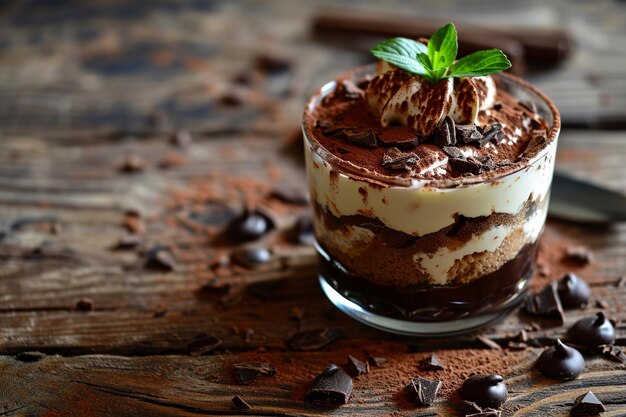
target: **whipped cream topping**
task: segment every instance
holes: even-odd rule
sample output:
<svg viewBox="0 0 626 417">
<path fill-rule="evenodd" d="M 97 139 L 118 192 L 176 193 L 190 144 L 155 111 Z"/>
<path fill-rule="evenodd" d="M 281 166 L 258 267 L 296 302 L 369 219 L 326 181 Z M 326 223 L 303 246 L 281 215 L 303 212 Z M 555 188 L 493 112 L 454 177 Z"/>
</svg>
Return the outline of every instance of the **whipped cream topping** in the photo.
<svg viewBox="0 0 626 417">
<path fill-rule="evenodd" d="M 365 98 L 372 114 L 380 118 L 380 122 L 383 127 L 398 124 L 414 129 L 417 133 L 429 137 L 447 114 L 458 124 L 476 124 L 479 111 L 489 109 L 494 105 L 496 93 L 496 85 L 491 76 L 464 78 L 446 78 L 433 85 L 419 75 L 410 75 L 386 62 L 380 62 L 377 66 L 377 76 L 372 79 L 365 92 Z"/>
</svg>

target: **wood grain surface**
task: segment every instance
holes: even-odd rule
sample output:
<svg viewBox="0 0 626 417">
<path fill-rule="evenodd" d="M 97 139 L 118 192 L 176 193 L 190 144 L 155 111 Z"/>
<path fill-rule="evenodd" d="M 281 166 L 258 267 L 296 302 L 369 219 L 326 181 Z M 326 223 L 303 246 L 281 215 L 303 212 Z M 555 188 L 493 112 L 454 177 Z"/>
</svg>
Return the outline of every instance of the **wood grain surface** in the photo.
<svg viewBox="0 0 626 417">
<path fill-rule="evenodd" d="M 489 349 L 472 334 L 453 338 L 425 340 L 390 335 L 362 326 L 335 310 L 318 289 L 313 248 L 289 243 L 286 235 L 276 232 L 260 243 L 274 247 L 274 261 L 264 269 L 215 268 L 215 262 L 234 249 L 214 237 L 250 198 L 277 212 L 281 230 L 289 228 L 306 207 L 281 203 L 266 197 L 275 186 L 303 188 L 304 176 L 298 130 L 301 108 L 307 94 L 326 80 L 365 60 L 359 53 L 313 42 L 307 34 L 308 19 L 318 2 L 300 7 L 279 0 L 266 3 L 199 1 L 188 4 L 114 1 L 27 5 L 16 0 L 0 7 L 0 338 L 0 416 L 176 416 L 221 415 L 297 416 L 338 415 L 460 416 L 455 380 L 470 372 L 462 357 L 471 357 L 476 369 L 503 369 L 510 392 L 504 416 L 567 416 L 575 397 L 591 389 L 608 408 L 604 416 L 626 416 L 626 365 L 590 355 L 584 375 L 565 384 L 547 380 L 532 367 L 541 347 L 519 351 Z M 585 278 L 592 287 L 593 301 L 587 309 L 567 312 L 564 326 L 516 312 L 480 333 L 503 345 L 518 331 L 536 321 L 541 327 L 528 335 L 544 343 L 562 335 L 576 319 L 598 312 L 597 299 L 618 322 L 618 344 L 626 345 L 626 285 L 617 285 L 626 272 L 626 224 L 599 227 L 549 220 L 542 242 L 542 257 L 551 267 L 547 277 L 535 277 L 537 287 L 571 269 Z M 563 130 L 560 142 L 556 168 L 626 193 L 626 146 L 623 131 Z M 303 401 L 309 382 L 329 363 L 346 364 L 346 352 L 387 356 L 390 363 L 354 380 L 354 393 L 349 405 L 330 409 L 314 407 Z M 420 358 L 435 350 L 450 367 L 443 394 L 431 408 L 418 408 L 404 397 L 402 388 Z M 299 330 L 341 326 L 345 337 L 318 351 L 298 352 L 290 350 L 284 340 Z M 237 385 L 231 364 L 261 359 L 277 364 L 278 374 L 246 386 Z M 146 269 L 146 251 L 156 245 L 169 245 L 177 262 L 174 272 Z M 215 352 L 204 356 L 187 356 L 187 344 L 203 331 L 224 341 Z M 114 249 L 128 231 L 127 212 L 140 213 L 142 241 L 136 249 Z M 567 245 L 585 245 L 593 250 L 594 262 L 586 267 L 560 261 Z M 170 143 L 171 134 L 182 127 L 192 133 L 193 143 L 185 150 Z M 145 168 L 132 174 L 119 170 L 130 156 L 141 158 Z M 455 16 L 467 11 L 428 4 L 423 10 Z M 237 394 L 253 405 L 251 410 L 237 411 L 230 401 Z M 36 362 L 24 360 L 23 352 L 43 352 Z M 93 308 L 84 312 L 75 307 L 85 299 Z M 560 70 L 572 75 L 577 60 Z M 550 88 L 549 76 L 533 76 Z M 400 11 L 411 8 L 405 3 L 392 2 Z M 606 14 L 618 6 L 600 6 Z"/>
</svg>

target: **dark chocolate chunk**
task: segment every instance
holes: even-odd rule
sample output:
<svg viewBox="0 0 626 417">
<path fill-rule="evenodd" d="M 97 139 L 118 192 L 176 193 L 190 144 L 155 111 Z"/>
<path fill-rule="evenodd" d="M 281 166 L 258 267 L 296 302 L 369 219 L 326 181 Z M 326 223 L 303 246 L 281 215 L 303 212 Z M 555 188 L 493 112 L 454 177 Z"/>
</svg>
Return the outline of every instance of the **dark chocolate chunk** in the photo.
<svg viewBox="0 0 626 417">
<path fill-rule="evenodd" d="M 263 264 L 267 263 L 271 260 L 272 256 L 270 252 L 267 248 L 263 247 L 244 247 L 236 250 L 231 254 L 231 261 L 237 264 L 246 268 L 253 268 Z"/>
<path fill-rule="evenodd" d="M 399 149 L 407 150 L 415 148 L 420 142 L 420 138 L 416 133 L 409 129 L 402 127 L 398 127 L 390 126 L 377 133 L 378 143 L 380 146 L 391 147 L 396 147 Z"/>
<path fill-rule="evenodd" d="M 464 159 L 465 157 L 459 148 L 455 146 L 446 146 L 442 147 L 442 149 L 447 155 L 453 158 L 460 159 Z"/>
<path fill-rule="evenodd" d="M 613 345 L 603 345 L 597 347 L 598 352 L 602 354 L 606 357 L 615 361 L 623 363 L 626 363 L 626 354 L 623 349 L 619 346 Z"/>
<path fill-rule="evenodd" d="M 393 147 L 386 150 L 383 156 L 382 163 L 382 167 L 392 170 L 409 170 L 418 162 L 420 158 L 416 154 L 412 152 L 408 152 L 406 153 L 402 152 L 397 148 Z"/>
<path fill-rule="evenodd" d="M 302 351 L 308 351 L 320 349 L 333 342 L 343 336 L 343 329 L 339 328 L 326 328 L 322 329 L 316 329 L 303 331 L 296 333 L 286 341 L 290 349 Z"/>
<path fill-rule="evenodd" d="M 442 381 L 438 380 L 429 380 L 418 376 L 410 381 L 407 388 L 419 405 L 424 406 L 432 406 L 436 399 L 438 392 L 442 385 Z"/>
<path fill-rule="evenodd" d="M 486 155 L 481 157 L 477 157 L 476 160 L 482 164 L 482 167 L 483 171 L 487 171 L 492 170 L 497 167 L 496 166 L 491 156 L 492 155 Z"/>
<path fill-rule="evenodd" d="M 591 251 L 588 247 L 582 246 L 575 246 L 567 248 L 566 253 L 566 259 L 570 261 L 582 265 L 590 264 L 593 260 L 593 255 Z"/>
<path fill-rule="evenodd" d="M 375 356 L 371 356 L 368 358 L 368 362 L 373 366 L 381 366 L 388 362 L 387 358 L 383 357 Z"/>
<path fill-rule="evenodd" d="M 533 153 L 542 147 L 547 141 L 547 132 L 544 130 L 533 130 L 531 133 L 531 138 L 526 148 L 523 152 L 523 155 L 527 155 Z"/>
<path fill-rule="evenodd" d="M 458 143 L 459 142 L 467 144 L 473 142 L 480 141 L 483 135 L 477 128 L 474 124 L 463 125 L 455 124 L 456 138 Z"/>
<path fill-rule="evenodd" d="M 240 410 L 249 409 L 251 409 L 251 406 L 244 400 L 240 397 L 238 396 L 236 396 L 232 398 L 232 401 L 235 407 Z"/>
<path fill-rule="evenodd" d="M 557 287 L 558 293 L 562 306 L 567 309 L 581 308 L 588 304 L 589 299 L 591 295 L 590 289 L 585 281 L 573 273 L 569 272 L 560 280 Z"/>
<path fill-rule="evenodd" d="M 497 409 L 506 401 L 508 393 L 503 377 L 499 375 L 473 375 L 466 379 L 460 387 L 458 392 L 462 399 L 475 403 L 481 407 L 488 407 Z"/>
<path fill-rule="evenodd" d="M 574 323 L 567 333 L 568 340 L 575 344 L 591 348 L 603 345 L 611 345 L 615 340 L 615 329 L 612 323 L 607 318 L 603 312 L 599 312 L 594 316 L 583 318 Z"/>
<path fill-rule="evenodd" d="M 316 404 L 339 405 L 348 403 L 353 388 L 352 379 L 343 369 L 331 363 L 320 375 L 318 375 L 313 381 L 305 397 L 307 401 Z"/>
<path fill-rule="evenodd" d="M 376 148 L 378 145 L 378 140 L 375 132 L 371 129 L 346 128 L 342 130 L 342 136 L 351 144 L 367 148 Z"/>
<path fill-rule="evenodd" d="M 483 335 L 477 335 L 476 338 L 485 345 L 491 349 L 496 350 L 502 350 L 502 347 L 497 343 L 491 339 Z"/>
<path fill-rule="evenodd" d="M 500 111 L 503 107 L 504 106 L 500 103 L 495 103 L 492 108 L 497 111 Z"/>
<path fill-rule="evenodd" d="M 432 370 L 436 371 L 439 370 L 443 370 L 446 368 L 445 367 L 437 355 L 433 354 L 431 354 L 426 358 L 419 362 L 419 368 L 423 370 Z"/>
<path fill-rule="evenodd" d="M 291 66 L 291 62 L 284 58 L 279 57 L 275 56 L 263 55 L 259 55 L 254 58 L 253 63 L 253 67 L 258 71 L 264 74 L 272 75 L 276 75 L 290 70 Z"/>
<path fill-rule="evenodd" d="M 440 147 L 456 145 L 457 141 L 456 136 L 455 121 L 447 114 L 442 123 L 437 127 L 436 131 L 435 140 L 435 144 Z"/>
<path fill-rule="evenodd" d="M 222 344 L 222 340 L 214 336 L 209 335 L 205 333 L 202 333 L 195 336 L 193 340 L 187 345 L 187 349 L 188 353 L 192 356 L 197 356 L 205 354 L 213 351 L 217 348 Z"/>
<path fill-rule="evenodd" d="M 92 311 L 94 308 L 94 303 L 92 299 L 88 298 L 81 298 L 76 302 L 75 306 L 75 310 L 80 311 Z"/>
<path fill-rule="evenodd" d="M 114 248 L 114 249 L 121 250 L 133 249 L 140 245 L 142 241 L 142 236 L 135 234 L 131 233 L 125 235 L 120 238 Z"/>
<path fill-rule="evenodd" d="M 489 169 L 482 163 L 478 160 L 472 157 L 466 158 L 451 158 L 448 160 L 450 165 L 455 169 L 463 173 L 479 174 L 484 172 Z"/>
<path fill-rule="evenodd" d="M 128 155 L 124 160 L 119 167 L 119 171 L 125 173 L 136 173 L 141 172 L 146 169 L 146 164 L 144 160 L 140 157 L 136 155 Z"/>
<path fill-rule="evenodd" d="M 504 138 L 504 133 L 502 129 L 502 125 L 498 123 L 494 123 L 487 129 L 485 131 L 482 138 L 478 141 L 481 147 L 490 141 L 494 142 L 496 144 L 500 143 Z"/>
<path fill-rule="evenodd" d="M 305 206 L 309 203 L 308 195 L 300 190 L 295 188 L 288 188 L 282 187 L 273 189 L 270 193 L 270 197 L 275 198 L 281 201 L 286 203 L 296 205 Z"/>
<path fill-rule="evenodd" d="M 573 417 L 588 417 L 595 416 L 606 411 L 606 409 L 600 400 L 590 391 L 585 394 L 581 395 L 575 399 L 574 404 L 569 414 Z"/>
<path fill-rule="evenodd" d="M 564 322 L 563 309 L 560 301 L 555 283 L 550 283 L 539 294 L 527 294 L 524 304 L 524 310 L 529 314 L 547 317 L 559 320 L 560 324 Z"/>
<path fill-rule="evenodd" d="M 176 262 L 169 248 L 164 246 L 158 245 L 154 245 L 146 254 L 145 268 L 150 269 L 164 271 L 168 272 L 176 270 Z"/>
<path fill-rule="evenodd" d="M 41 360 L 46 357 L 46 354 L 41 352 L 35 351 L 28 351 L 24 352 L 21 352 L 15 355 L 15 359 L 22 362 L 30 363 L 37 362 Z"/>
<path fill-rule="evenodd" d="M 249 384 L 256 379 L 261 376 L 270 376 L 275 374 L 276 370 L 273 364 L 269 363 L 254 362 L 252 363 L 238 363 L 233 365 L 235 370 L 235 374 L 238 382 L 243 385 Z"/>
<path fill-rule="evenodd" d="M 370 370 L 369 363 L 360 360 L 349 354 L 348 359 L 348 363 L 349 369 L 352 375 L 357 376 L 369 373 Z"/>
<path fill-rule="evenodd" d="M 585 363 L 584 359 L 579 351 L 562 343 L 558 338 L 553 346 L 546 348 L 539 357 L 536 363 L 538 369 L 547 377 L 560 380 L 568 380 L 576 378 L 584 371 Z"/>
<path fill-rule="evenodd" d="M 315 237 L 313 224 L 312 217 L 307 214 L 298 218 L 294 226 L 293 233 L 294 239 L 296 243 L 303 245 L 313 245 L 315 241 Z"/>
<path fill-rule="evenodd" d="M 269 217 L 257 210 L 245 210 L 241 215 L 233 219 L 228 225 L 225 230 L 226 235 L 232 242 L 241 243 L 258 239 L 270 231 L 274 228 L 274 223 Z"/>
<path fill-rule="evenodd" d="M 186 129 L 182 129 L 177 131 L 170 137 L 169 142 L 170 144 L 182 149 L 186 149 L 190 145 L 192 141 L 192 137 L 190 133 Z"/>
</svg>

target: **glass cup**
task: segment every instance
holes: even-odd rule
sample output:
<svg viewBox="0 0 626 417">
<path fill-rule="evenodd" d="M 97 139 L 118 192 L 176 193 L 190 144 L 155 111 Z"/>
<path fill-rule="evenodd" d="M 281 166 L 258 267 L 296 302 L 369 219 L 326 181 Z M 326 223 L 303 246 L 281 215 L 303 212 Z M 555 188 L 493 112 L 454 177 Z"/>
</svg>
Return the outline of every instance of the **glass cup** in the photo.
<svg viewBox="0 0 626 417">
<path fill-rule="evenodd" d="M 534 268 L 539 240 L 546 218 L 561 118 L 554 105 L 545 95 L 523 80 L 507 74 L 493 75 L 497 85 L 519 100 L 535 103 L 538 114 L 549 124 L 547 144 L 525 164 L 501 175 L 490 177 L 465 177 L 442 180 L 423 180 L 371 175 L 366 170 L 340 159 L 321 146 L 314 134 L 312 112 L 322 99 L 334 90 L 336 81 L 328 82 L 311 99 L 305 109 L 303 126 L 307 175 L 313 208 L 313 218 L 319 262 L 319 279 L 322 289 L 333 304 L 353 318 L 378 329 L 415 336 L 442 336 L 470 331 L 502 317 L 521 301 Z M 343 77 L 356 82 L 375 73 L 375 65 L 369 65 L 355 70 Z"/>
</svg>

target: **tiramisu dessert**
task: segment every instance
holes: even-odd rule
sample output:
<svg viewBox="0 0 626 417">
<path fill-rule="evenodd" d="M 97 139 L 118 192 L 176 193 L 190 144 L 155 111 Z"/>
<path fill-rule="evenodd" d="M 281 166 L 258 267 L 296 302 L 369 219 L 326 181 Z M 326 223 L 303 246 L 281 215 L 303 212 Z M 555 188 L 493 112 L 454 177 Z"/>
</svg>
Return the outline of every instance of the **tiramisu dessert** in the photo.
<svg viewBox="0 0 626 417">
<path fill-rule="evenodd" d="M 512 76 L 494 73 L 507 69 L 511 65 L 500 50 L 479 51 L 457 60 L 457 39 L 455 27 L 448 23 L 427 40 L 389 39 L 371 50 L 380 60 L 377 64 L 359 68 L 324 86 L 310 101 L 304 113 L 305 152 L 323 289 L 334 304 L 352 316 L 380 328 L 408 334 L 446 334 L 470 329 L 499 317 L 518 301 L 532 272 L 538 242 L 545 220 L 560 122 L 558 113 L 549 99 L 526 82 Z"/>
</svg>

